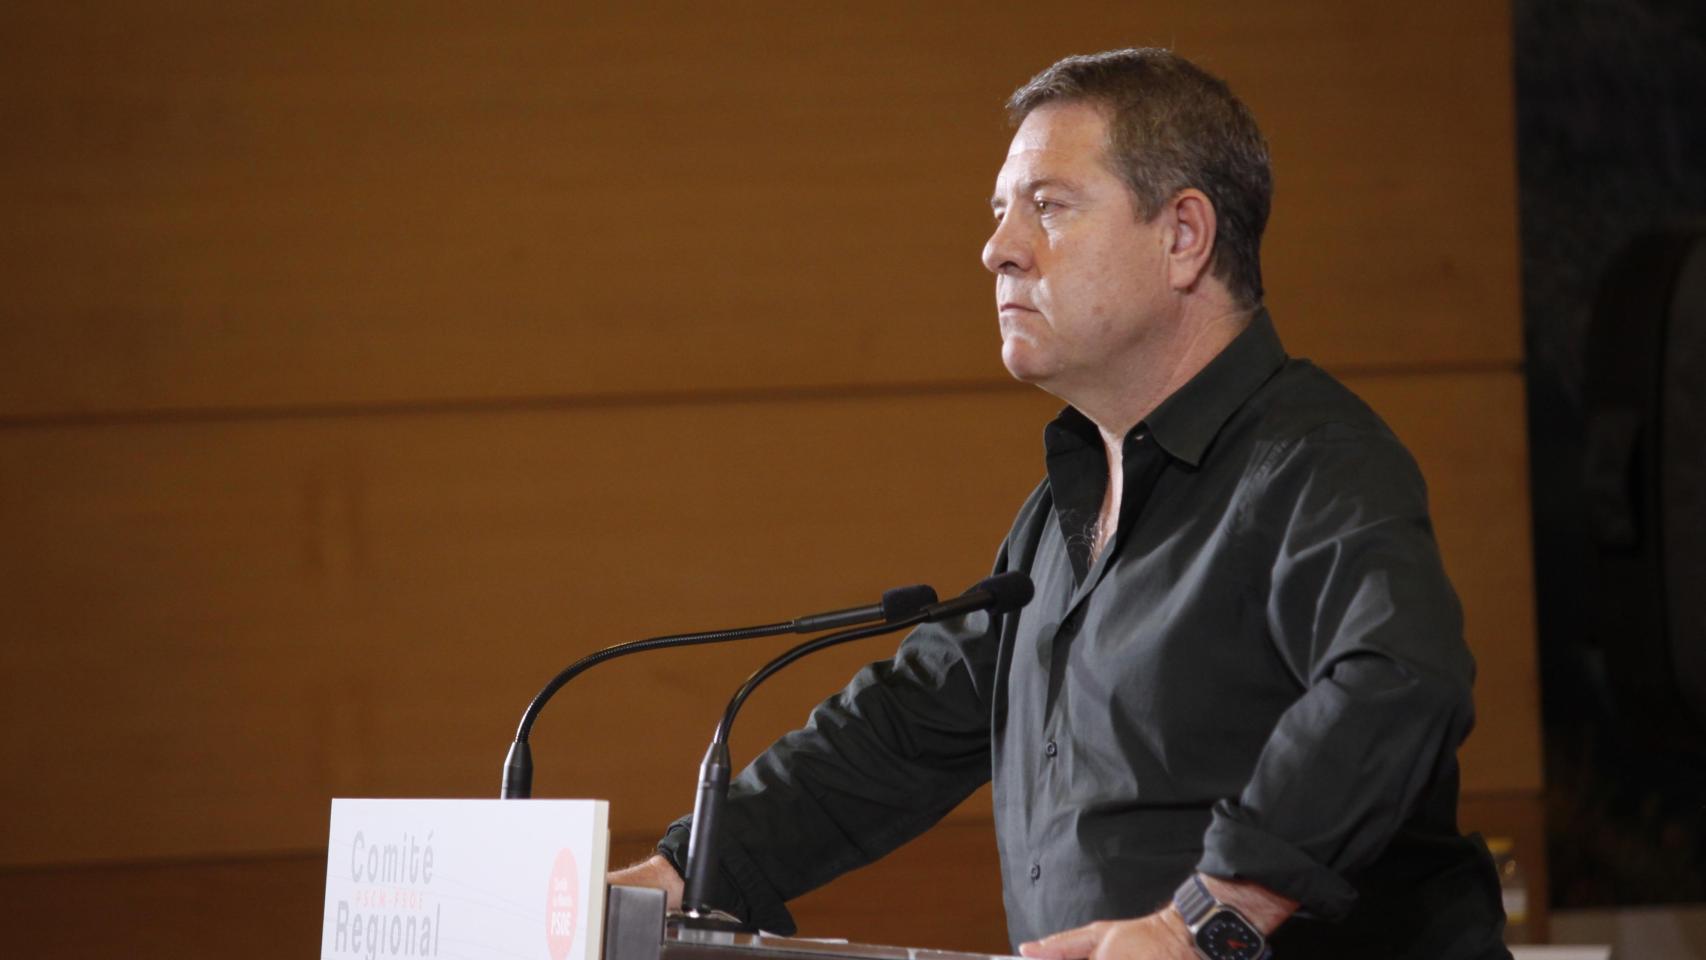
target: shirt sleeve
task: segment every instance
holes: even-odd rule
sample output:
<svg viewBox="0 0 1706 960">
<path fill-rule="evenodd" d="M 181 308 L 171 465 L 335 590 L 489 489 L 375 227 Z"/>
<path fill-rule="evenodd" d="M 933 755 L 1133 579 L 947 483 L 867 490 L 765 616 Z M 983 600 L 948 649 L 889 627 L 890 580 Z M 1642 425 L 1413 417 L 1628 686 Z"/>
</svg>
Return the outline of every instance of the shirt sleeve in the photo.
<svg viewBox="0 0 1706 960">
<path fill-rule="evenodd" d="M 860 671 L 846 688 L 814 709 L 805 727 L 784 735 L 732 780 L 718 848 L 719 877 L 709 898 L 718 906 L 766 930 L 790 934 L 796 928 L 785 902 L 881 856 L 927 829 L 990 778 L 989 723 L 996 645 L 993 619 L 983 613 L 918 628 L 908 636 L 892 659 L 875 663 Z M 673 824 L 657 848 L 680 870 L 685 866 L 689 817 Z M 1005 552 L 996 570 L 1005 568 Z"/>
<path fill-rule="evenodd" d="M 1300 685 L 1303 694 L 1278 720 L 1241 795 L 1216 803 L 1199 869 L 1207 874 L 1252 881 L 1300 902 L 1302 911 L 1326 919 L 1344 918 L 1357 898 L 1349 877 L 1375 860 L 1433 787 L 1456 782 L 1456 750 L 1472 726 L 1473 661 L 1463 641 L 1461 609 L 1437 554 L 1420 471 L 1396 438 L 1383 429 L 1333 424 L 1316 430 L 1277 452 L 1247 507 L 1257 530 L 1277 544 L 1266 615 L 1278 655 Z"/>
</svg>

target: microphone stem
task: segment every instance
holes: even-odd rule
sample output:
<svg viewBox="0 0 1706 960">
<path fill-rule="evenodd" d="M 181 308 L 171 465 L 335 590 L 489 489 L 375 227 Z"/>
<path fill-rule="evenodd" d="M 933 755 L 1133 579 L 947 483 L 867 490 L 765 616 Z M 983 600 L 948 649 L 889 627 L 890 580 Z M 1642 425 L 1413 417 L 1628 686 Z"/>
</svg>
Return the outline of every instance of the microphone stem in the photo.
<svg viewBox="0 0 1706 960">
<path fill-rule="evenodd" d="M 533 764 L 528 740 L 531 729 L 544 705 L 567 683 L 583 671 L 603 661 L 628 654 L 669 647 L 695 645 L 765 637 L 791 632 L 798 620 L 753 627 L 659 637 L 621 643 L 606 647 L 584 656 L 559 672 L 532 700 L 522 715 L 514 741 L 506 758 L 501 782 L 500 799 L 528 799 L 531 795 Z"/>
<path fill-rule="evenodd" d="M 603 661 L 628 654 L 666 647 L 697 645 L 770 636 L 790 632 L 792 621 L 730 630 L 666 636 L 626 642 L 606 647 L 584 656 L 559 672 L 534 698 L 524 712 L 518 727 L 516 739 L 525 742 L 540 711 L 558 690 L 581 672 Z"/>
<path fill-rule="evenodd" d="M 564 685 L 585 670 L 601 662 L 623 655 L 656 649 L 767 637 L 788 633 L 810 633 L 850 626 L 876 619 L 888 620 L 883 626 L 891 630 L 920 620 L 913 618 L 904 623 L 896 623 L 902 611 L 924 608 L 936 603 L 936 592 L 928 586 L 923 584 L 886 590 L 880 603 L 828 612 L 760 626 L 653 638 L 612 645 L 582 657 L 557 674 L 531 701 L 522 716 L 504 766 L 500 794 L 502 799 L 523 799 L 532 796 L 532 758 L 528 740 L 531 729 L 543 707 Z M 832 642 L 839 642 L 868 634 L 856 634 Z"/>
<path fill-rule="evenodd" d="M 803 657 L 835 645 L 881 635 L 914 626 L 924 622 L 926 614 L 919 613 L 902 619 L 831 634 L 802 643 L 780 655 L 753 673 L 731 699 L 714 733 L 713 743 L 727 744 L 731 727 L 737 713 L 758 685 L 777 672 Z"/>
<path fill-rule="evenodd" d="M 778 671 L 805 656 L 839 644 L 889 633 L 920 624 L 927 619 L 927 612 L 920 612 L 899 620 L 834 633 L 797 645 L 754 672 L 732 698 L 716 728 L 709 748 L 702 763 L 689 832 L 682 907 L 691 916 L 702 916 L 715 911 L 709 897 L 717 870 L 717 843 L 731 772 L 728 738 L 735 715 L 757 686 Z"/>
<path fill-rule="evenodd" d="M 709 902 L 712 883 L 717 871 L 717 856 L 716 843 L 720 829 L 721 813 L 726 801 L 731 766 L 726 742 L 714 740 L 702 761 L 690 828 L 682 902 L 683 910 L 693 915 L 708 914 L 714 909 Z"/>
</svg>

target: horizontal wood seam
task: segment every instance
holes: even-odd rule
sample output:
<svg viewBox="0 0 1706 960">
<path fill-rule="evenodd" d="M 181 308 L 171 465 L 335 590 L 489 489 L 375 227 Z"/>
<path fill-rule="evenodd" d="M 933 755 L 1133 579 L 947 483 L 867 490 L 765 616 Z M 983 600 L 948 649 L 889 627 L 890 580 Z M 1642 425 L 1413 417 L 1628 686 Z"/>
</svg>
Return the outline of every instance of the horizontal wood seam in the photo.
<svg viewBox="0 0 1706 960">
<path fill-rule="evenodd" d="M 1004 394 L 1031 388 L 1010 379 L 977 380 L 696 389 L 482 398 L 428 399 L 362 403 L 307 403 L 242 406 L 170 407 L 153 409 L 74 411 L 0 416 L 0 428 L 17 430 L 236 422 L 443 416 L 711 406 L 765 403 L 801 403 Z M 1506 361 L 1479 361 L 1442 364 L 1345 364 L 1328 368 L 1338 377 L 1351 379 L 1522 373 L 1522 364 Z"/>
</svg>

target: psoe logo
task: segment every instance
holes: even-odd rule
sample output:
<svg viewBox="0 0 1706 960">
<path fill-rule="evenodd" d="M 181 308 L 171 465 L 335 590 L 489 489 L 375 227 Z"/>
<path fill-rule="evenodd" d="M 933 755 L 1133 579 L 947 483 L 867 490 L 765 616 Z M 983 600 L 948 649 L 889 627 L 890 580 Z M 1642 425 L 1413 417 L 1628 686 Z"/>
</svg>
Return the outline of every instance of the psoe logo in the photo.
<svg viewBox="0 0 1706 960">
<path fill-rule="evenodd" d="M 562 848 L 557 854 L 550 874 L 547 895 L 547 945 L 551 960 L 565 960 L 572 950 L 580 918 L 581 906 L 580 878 L 576 861 L 570 848 Z"/>
</svg>

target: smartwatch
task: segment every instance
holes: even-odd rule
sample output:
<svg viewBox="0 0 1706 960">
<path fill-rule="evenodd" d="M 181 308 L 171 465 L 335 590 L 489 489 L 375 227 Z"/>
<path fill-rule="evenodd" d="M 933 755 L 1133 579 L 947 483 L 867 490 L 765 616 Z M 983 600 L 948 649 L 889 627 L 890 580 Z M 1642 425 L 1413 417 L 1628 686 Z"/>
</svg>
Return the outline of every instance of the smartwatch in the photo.
<svg viewBox="0 0 1706 960">
<path fill-rule="evenodd" d="M 1273 955 L 1262 934 L 1235 908 L 1220 901 L 1211 893 L 1198 874 L 1193 873 L 1174 893 L 1173 904 L 1190 932 L 1196 952 L 1206 960 L 1268 960 Z"/>
</svg>

